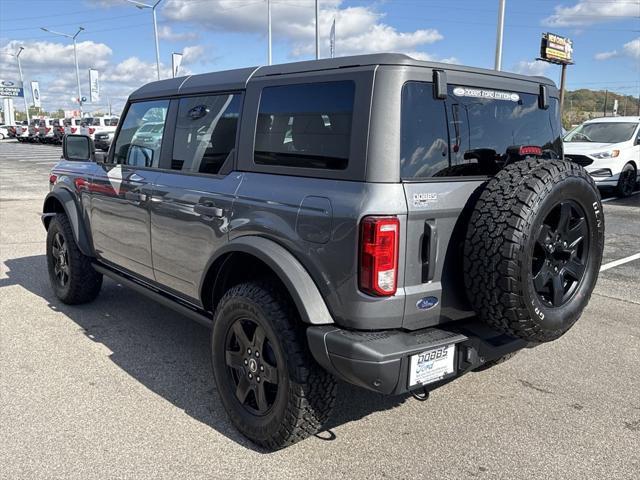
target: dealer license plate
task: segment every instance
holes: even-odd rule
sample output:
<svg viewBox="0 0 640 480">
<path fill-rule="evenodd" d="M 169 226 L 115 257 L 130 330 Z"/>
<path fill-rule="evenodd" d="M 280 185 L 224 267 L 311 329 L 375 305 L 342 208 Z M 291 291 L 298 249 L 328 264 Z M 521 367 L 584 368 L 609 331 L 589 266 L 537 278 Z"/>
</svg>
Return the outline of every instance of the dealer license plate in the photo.
<svg viewBox="0 0 640 480">
<path fill-rule="evenodd" d="M 410 357 L 410 365 L 409 386 L 411 387 L 420 384 L 427 384 L 436 382 L 453 373 L 454 371 L 455 344 L 450 344 L 424 351 Z"/>
</svg>

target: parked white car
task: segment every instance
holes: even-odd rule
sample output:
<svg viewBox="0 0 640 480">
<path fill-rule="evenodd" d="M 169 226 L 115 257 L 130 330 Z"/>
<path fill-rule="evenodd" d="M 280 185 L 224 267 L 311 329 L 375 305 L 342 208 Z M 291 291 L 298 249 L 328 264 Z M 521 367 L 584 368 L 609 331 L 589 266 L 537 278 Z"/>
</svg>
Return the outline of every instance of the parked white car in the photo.
<svg viewBox="0 0 640 480">
<path fill-rule="evenodd" d="M 58 121 L 59 120 L 55 119 L 46 118 L 40 120 L 38 127 L 38 141 L 42 143 L 53 143 L 55 138 L 55 128 Z"/>
<path fill-rule="evenodd" d="M 618 196 L 629 196 L 634 192 L 636 183 L 640 179 L 639 175 L 640 159 L 640 117 L 608 117 L 593 119 L 582 124 L 571 131 L 564 137 L 564 153 L 566 158 L 583 166 L 594 179 L 599 187 L 615 188 Z"/>
<path fill-rule="evenodd" d="M 115 132 L 118 122 L 118 117 L 90 117 L 82 119 L 82 126 L 80 134 L 89 136 L 93 140 L 95 140 L 95 134 L 105 132 Z"/>
<path fill-rule="evenodd" d="M 82 123 L 82 118 L 73 117 L 71 118 L 65 118 L 63 122 L 64 126 L 64 135 L 75 134 L 80 134 L 81 127 Z"/>
</svg>

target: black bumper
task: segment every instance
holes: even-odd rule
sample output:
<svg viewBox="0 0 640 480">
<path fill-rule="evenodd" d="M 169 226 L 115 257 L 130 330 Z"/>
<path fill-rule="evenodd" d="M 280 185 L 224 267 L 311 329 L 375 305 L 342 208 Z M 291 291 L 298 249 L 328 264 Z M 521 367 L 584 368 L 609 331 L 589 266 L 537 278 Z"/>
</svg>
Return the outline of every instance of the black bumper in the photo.
<svg viewBox="0 0 640 480">
<path fill-rule="evenodd" d="M 499 333 L 476 321 L 429 328 L 410 332 L 397 330 L 375 331 L 353 331 L 330 326 L 309 327 L 306 332 L 310 349 L 317 362 L 330 373 L 347 382 L 384 394 L 401 394 L 413 389 L 425 388 L 432 390 L 490 361 L 495 360 L 509 353 L 533 345 L 528 342 Z M 410 356 L 434 348 L 456 343 L 456 352 L 454 362 L 454 373 L 437 382 L 424 385 L 417 385 L 409 388 L 409 372 Z"/>
</svg>

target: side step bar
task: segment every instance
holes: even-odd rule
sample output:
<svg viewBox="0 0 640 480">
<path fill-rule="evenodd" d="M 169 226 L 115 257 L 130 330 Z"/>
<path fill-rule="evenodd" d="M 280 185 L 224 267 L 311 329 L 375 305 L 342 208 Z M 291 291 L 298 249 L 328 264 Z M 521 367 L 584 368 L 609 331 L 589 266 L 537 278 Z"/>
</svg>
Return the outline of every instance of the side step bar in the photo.
<svg viewBox="0 0 640 480">
<path fill-rule="evenodd" d="M 93 263 L 92 266 L 98 272 L 125 286 L 134 290 L 183 315 L 209 328 L 212 328 L 212 320 L 206 312 L 194 306 L 191 306 L 160 290 L 156 289 L 149 285 L 131 278 L 97 263 Z"/>
</svg>

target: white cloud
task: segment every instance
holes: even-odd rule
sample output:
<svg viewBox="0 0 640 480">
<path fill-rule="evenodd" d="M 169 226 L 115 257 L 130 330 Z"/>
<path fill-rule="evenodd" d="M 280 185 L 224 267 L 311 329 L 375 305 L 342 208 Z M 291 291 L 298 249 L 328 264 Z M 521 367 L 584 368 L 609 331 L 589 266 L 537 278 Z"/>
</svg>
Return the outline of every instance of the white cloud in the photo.
<svg viewBox="0 0 640 480">
<path fill-rule="evenodd" d="M 536 60 L 532 61 L 521 60 L 523 61 L 518 62 L 513 69 L 514 72 L 525 75 L 538 76 L 544 76 L 547 70 L 550 66 L 549 62 L 540 61 Z"/>
<path fill-rule="evenodd" d="M 161 39 L 166 40 L 171 42 L 188 41 L 197 39 L 200 36 L 195 32 L 175 32 L 170 26 L 166 25 L 161 25 L 158 29 L 158 37 Z"/>
<path fill-rule="evenodd" d="M 615 50 L 597 53 L 595 54 L 594 58 L 597 60 L 607 60 L 612 58 L 617 57 L 625 56 L 630 57 L 635 60 L 640 60 L 640 37 L 637 38 L 626 43 L 622 46 L 620 50 Z"/>
<path fill-rule="evenodd" d="M 321 5 L 319 25 L 322 55 L 326 56 L 329 49 L 329 33 L 334 17 L 336 21 L 336 54 L 341 56 L 346 55 L 392 51 L 401 53 L 418 52 L 423 47 L 440 40 L 444 37 L 435 29 L 420 29 L 408 32 L 402 32 L 382 21 L 384 15 L 376 11 L 371 7 L 358 6 L 352 7 L 343 7 L 343 0 L 324 0 Z M 162 14 L 170 20 L 199 25 L 208 29 L 266 35 L 266 4 L 262 2 L 248 3 L 240 5 L 234 0 L 211 0 L 207 2 L 195 2 L 187 0 L 168 0 L 162 10 Z M 272 25 L 274 41 L 289 43 L 292 57 L 312 55 L 315 50 L 314 40 L 315 28 L 314 10 L 311 3 L 297 5 L 293 9 L 291 4 L 272 2 Z"/>
<path fill-rule="evenodd" d="M 191 65 L 199 62 L 205 58 L 206 52 L 204 46 L 200 45 L 195 45 L 193 46 L 188 46 L 183 49 L 183 54 L 182 65 Z"/>
<path fill-rule="evenodd" d="M 599 61 L 608 60 L 615 57 L 619 55 L 619 54 L 617 50 L 613 50 L 611 51 L 599 52 L 594 55 L 594 59 Z"/>
<path fill-rule="evenodd" d="M 623 45 L 623 50 L 625 54 L 635 59 L 640 60 L 640 37 L 639 37 Z"/>
<path fill-rule="evenodd" d="M 575 27 L 586 26 L 598 23 L 621 20 L 627 20 L 631 18 L 640 16 L 640 0 L 582 0 L 572 6 L 566 6 L 560 5 L 556 6 L 554 14 L 544 19 L 542 23 L 549 26 L 562 27 Z"/>
</svg>

